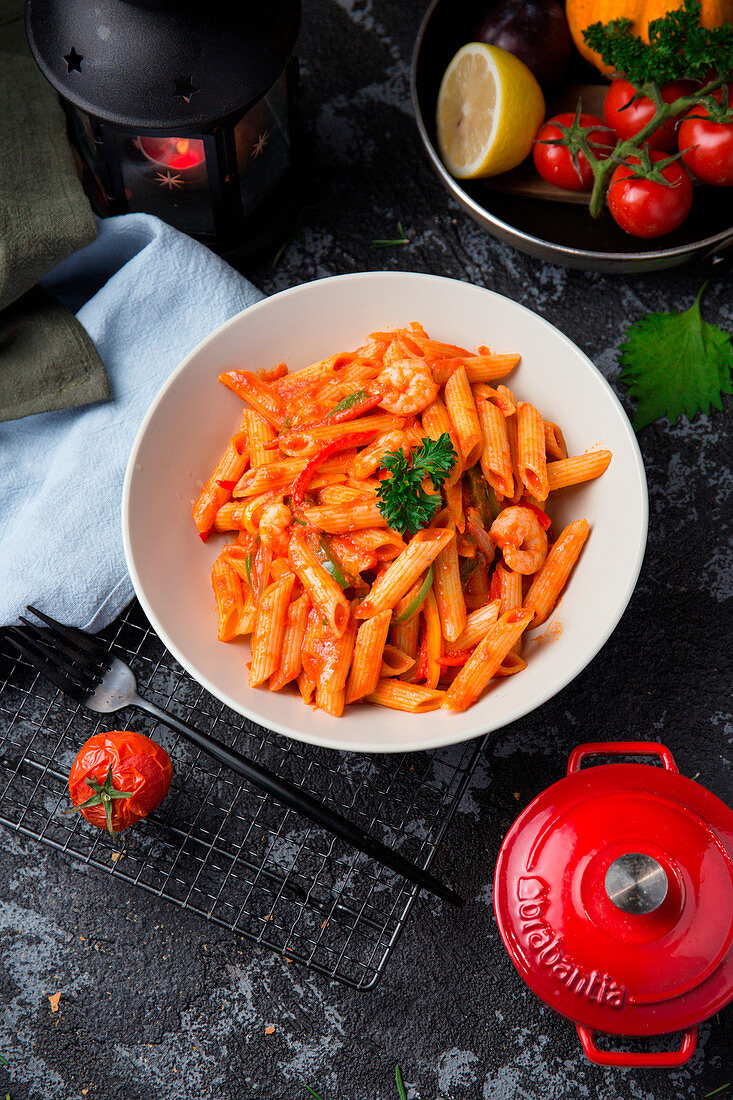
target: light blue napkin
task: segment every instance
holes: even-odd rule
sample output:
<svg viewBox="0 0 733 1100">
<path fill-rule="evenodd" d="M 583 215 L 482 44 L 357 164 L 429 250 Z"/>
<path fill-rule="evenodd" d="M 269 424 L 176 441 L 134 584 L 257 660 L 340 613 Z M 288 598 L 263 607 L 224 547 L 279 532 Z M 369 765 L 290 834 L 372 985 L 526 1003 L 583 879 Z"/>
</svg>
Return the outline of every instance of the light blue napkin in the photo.
<svg viewBox="0 0 733 1100">
<path fill-rule="evenodd" d="M 100 221 L 98 240 L 59 265 L 44 281 L 44 285 L 74 311 L 94 342 L 107 369 L 112 389 L 112 401 L 36 415 L 0 424 L 0 624 L 12 623 L 30 602 L 62 621 L 96 631 L 114 620 L 134 594 L 125 566 L 120 527 L 120 498 L 127 460 L 136 431 L 160 386 L 180 361 L 199 341 L 228 318 L 264 297 L 249 282 L 202 245 L 149 215 L 135 214 Z"/>
</svg>

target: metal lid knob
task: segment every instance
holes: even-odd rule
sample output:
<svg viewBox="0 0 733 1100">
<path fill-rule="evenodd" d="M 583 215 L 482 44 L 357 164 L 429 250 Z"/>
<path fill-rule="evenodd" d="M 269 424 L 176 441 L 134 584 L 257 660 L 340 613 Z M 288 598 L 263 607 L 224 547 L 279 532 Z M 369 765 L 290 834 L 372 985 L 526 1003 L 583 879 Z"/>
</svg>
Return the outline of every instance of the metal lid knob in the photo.
<svg viewBox="0 0 733 1100">
<path fill-rule="evenodd" d="M 638 915 L 651 913 L 661 905 L 667 895 L 668 881 L 666 873 L 658 861 L 643 853 L 626 853 L 615 860 L 608 868 L 605 878 L 605 888 L 608 897 L 616 907 L 630 914 Z"/>
</svg>

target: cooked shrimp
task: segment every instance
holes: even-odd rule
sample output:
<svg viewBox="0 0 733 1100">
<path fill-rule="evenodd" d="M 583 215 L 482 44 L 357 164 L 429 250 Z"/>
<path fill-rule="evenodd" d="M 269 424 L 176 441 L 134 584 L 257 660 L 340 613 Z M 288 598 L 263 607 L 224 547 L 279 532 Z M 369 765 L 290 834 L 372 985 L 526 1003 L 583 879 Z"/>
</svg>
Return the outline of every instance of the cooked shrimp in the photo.
<svg viewBox="0 0 733 1100">
<path fill-rule="evenodd" d="M 509 569 L 524 575 L 531 575 L 538 571 L 544 563 L 548 552 L 547 536 L 538 519 L 530 509 L 520 506 L 513 506 L 503 509 L 492 525 L 489 532 L 492 540 L 501 549 L 505 562 Z"/>
<path fill-rule="evenodd" d="M 439 388 L 434 380 L 429 365 L 419 358 L 404 358 L 395 361 L 386 366 L 369 386 L 372 393 L 382 395 L 380 406 L 394 415 L 407 415 L 420 412 L 433 402 L 438 394 Z"/>
<path fill-rule="evenodd" d="M 292 513 L 289 507 L 281 502 L 275 502 L 266 507 L 261 516 L 259 527 L 260 538 L 264 546 L 276 553 L 285 557 L 287 556 L 289 540 L 286 533 L 292 522 Z"/>
</svg>

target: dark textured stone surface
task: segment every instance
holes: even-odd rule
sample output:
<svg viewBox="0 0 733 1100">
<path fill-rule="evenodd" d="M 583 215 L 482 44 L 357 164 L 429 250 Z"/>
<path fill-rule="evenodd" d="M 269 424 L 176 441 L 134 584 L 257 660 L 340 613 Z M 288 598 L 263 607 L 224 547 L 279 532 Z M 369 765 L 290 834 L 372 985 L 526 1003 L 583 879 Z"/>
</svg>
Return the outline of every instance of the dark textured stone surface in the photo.
<svg viewBox="0 0 733 1100">
<path fill-rule="evenodd" d="M 0 1067 L 0 1096 L 20 1100 L 105 1099 L 304 1100 L 308 1082 L 327 1100 L 391 1100 L 395 1060 L 403 1066 L 409 1097 L 424 1100 L 632 1100 L 689 1100 L 733 1081 L 733 1007 L 701 1027 L 700 1050 L 686 1069 L 670 1073 L 600 1070 L 583 1059 L 572 1025 L 543 1008 L 521 983 L 499 943 L 490 902 L 492 870 L 501 840 L 520 808 L 562 773 L 572 745 L 589 738 L 653 737 L 670 745 L 682 770 L 733 804 L 732 729 L 730 709 L 731 477 L 729 411 L 675 426 L 656 424 L 640 435 L 650 488 L 650 537 L 640 582 L 624 618 L 604 649 L 573 683 L 541 709 L 497 734 L 464 800 L 438 861 L 470 902 L 459 914 L 430 899 L 420 901 L 383 980 L 374 992 L 359 995 L 288 964 L 171 906 L 80 870 L 30 840 L 3 832 L 0 858 L 0 1051 L 12 1062 L 9 1072 Z M 275 270 L 265 263 L 251 275 L 268 293 L 325 274 L 383 267 L 437 272 L 485 285 L 524 303 L 560 327 L 589 354 L 619 392 L 615 351 L 626 322 L 647 310 L 688 303 L 703 279 L 701 268 L 639 277 L 608 278 L 541 265 L 491 240 L 450 203 L 426 164 L 411 116 L 408 89 L 409 53 L 423 7 L 422 0 L 306 0 L 301 50 L 306 113 L 315 160 L 303 214 L 304 244 L 293 243 Z M 713 276 L 704 307 L 709 320 L 733 328 L 729 270 Z M 374 252 L 369 241 L 392 234 L 401 219 L 411 242 L 402 249 Z M 58 1012 L 52 1013 L 48 995 L 61 992 Z"/>
</svg>

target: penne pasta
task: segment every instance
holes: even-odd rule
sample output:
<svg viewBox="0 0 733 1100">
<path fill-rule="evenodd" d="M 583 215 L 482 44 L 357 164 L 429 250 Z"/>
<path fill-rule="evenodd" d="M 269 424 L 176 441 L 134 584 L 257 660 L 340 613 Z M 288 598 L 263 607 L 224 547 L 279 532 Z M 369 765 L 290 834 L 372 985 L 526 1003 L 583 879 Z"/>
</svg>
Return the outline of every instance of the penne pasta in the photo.
<svg viewBox="0 0 733 1100">
<path fill-rule="evenodd" d="M 236 435 L 231 440 L 209 479 L 203 487 L 192 509 L 192 517 L 201 538 L 205 540 L 212 528 L 219 509 L 231 498 L 233 489 L 245 470 L 249 460 L 249 450 Z"/>
<path fill-rule="evenodd" d="M 307 459 L 292 459 L 278 460 L 270 464 L 247 471 L 234 488 L 232 494 L 236 499 L 240 499 L 289 488 L 298 474 L 305 469 Z M 354 454 L 354 449 L 350 449 L 324 461 L 320 466 L 318 472 L 319 478 L 340 474 L 345 476 L 347 468 Z M 311 488 L 315 487 L 315 479 L 311 484 Z"/>
<path fill-rule="evenodd" d="M 304 515 L 308 523 L 328 533 L 335 534 L 340 534 L 383 526 L 386 526 L 386 521 L 379 510 L 376 500 L 364 503 L 318 506 L 304 509 Z"/>
<path fill-rule="evenodd" d="M 524 608 L 516 608 L 500 617 L 478 645 L 469 659 L 462 667 L 448 689 L 441 703 L 442 708 L 456 711 L 464 711 L 477 700 L 532 619 L 532 611 Z"/>
<path fill-rule="evenodd" d="M 379 681 L 374 692 L 367 697 L 367 702 L 414 714 L 425 713 L 439 708 L 445 692 L 390 678 Z"/>
<path fill-rule="evenodd" d="M 468 614 L 464 630 L 454 641 L 452 647 L 455 651 L 459 651 L 472 648 L 480 642 L 493 624 L 497 621 L 499 616 L 501 601 L 496 599 L 473 611 Z"/>
<path fill-rule="evenodd" d="M 483 439 L 474 397 L 467 376 L 465 366 L 459 366 L 451 375 L 446 383 L 444 392 L 446 408 L 458 441 L 459 451 L 463 469 L 469 469 L 477 462 L 481 453 Z"/>
<path fill-rule="evenodd" d="M 406 443 L 404 432 L 400 431 L 392 431 L 381 434 L 370 444 L 362 449 L 350 462 L 346 471 L 349 477 L 358 480 L 368 477 L 378 468 L 384 455 L 400 448 L 409 453 L 409 447 Z"/>
<path fill-rule="evenodd" d="M 244 601 L 241 581 L 237 573 L 228 562 L 223 552 L 215 561 L 212 567 L 211 580 L 216 602 L 219 621 L 218 640 L 225 642 L 230 641 L 237 636 L 240 616 L 244 608 Z"/>
<path fill-rule="evenodd" d="M 496 571 L 499 577 L 500 603 L 500 614 L 504 614 L 516 607 L 521 607 L 523 602 L 523 575 L 505 567 L 502 563 L 497 563 Z M 522 641 L 521 637 L 516 643 L 512 652 L 517 655 L 521 654 Z"/>
<path fill-rule="evenodd" d="M 524 599 L 524 607 L 532 610 L 535 614 L 534 625 L 540 625 L 550 615 L 590 532 L 589 523 L 584 518 L 567 525 L 552 547 L 542 567 L 536 574 Z"/>
<path fill-rule="evenodd" d="M 416 615 L 410 622 L 402 624 L 393 623 L 390 629 L 389 640 L 398 649 L 412 658 L 413 663 L 408 670 L 401 674 L 401 678 L 408 682 L 414 681 L 417 671 L 416 663 L 419 641 L 420 617 Z"/>
<path fill-rule="evenodd" d="M 442 399 L 438 396 L 423 411 L 421 415 L 423 432 L 432 440 L 437 440 L 442 434 L 446 433 L 450 436 L 452 445 L 456 453 L 460 455 L 459 443 L 452 423 Z M 449 486 L 456 484 L 461 476 L 460 464 L 456 462 L 445 484 Z"/>
<path fill-rule="evenodd" d="M 263 416 L 251 409 L 244 409 L 242 422 L 247 434 L 250 456 L 250 464 L 252 469 L 273 463 L 279 458 L 280 453 L 278 449 L 271 448 L 267 449 L 267 444 L 274 442 L 277 433 Z"/>
<path fill-rule="evenodd" d="M 385 678 L 395 676 L 401 676 L 415 665 L 415 658 L 400 649 L 394 645 L 388 643 L 384 648 L 382 658 L 381 667 L 379 671 L 379 678 Z"/>
<path fill-rule="evenodd" d="M 430 688 L 437 688 L 442 669 L 440 662 L 444 649 L 440 618 L 438 613 L 437 602 L 432 589 L 427 595 L 423 608 L 424 624 L 424 635 L 426 674 L 425 678 L 426 686 Z"/>
<path fill-rule="evenodd" d="M 547 473 L 549 492 L 593 479 L 601 475 L 607 468 L 611 460 L 611 452 L 604 450 L 598 450 L 581 455 L 557 460 L 547 464 Z"/>
<path fill-rule="evenodd" d="M 433 362 L 433 378 L 440 385 L 445 385 L 455 370 L 459 367 L 464 367 L 469 383 L 486 383 L 505 376 L 519 363 L 521 357 L 517 354 L 491 354 L 475 356 L 463 356 L 456 358 L 444 358 Z"/>
<path fill-rule="evenodd" d="M 494 676 L 501 677 L 513 675 L 526 669 L 527 663 L 516 651 L 516 646 L 521 644 L 521 637 L 515 645 L 515 648 L 509 652 L 503 662 L 497 668 Z"/>
<path fill-rule="evenodd" d="M 427 569 L 447 543 L 455 538 L 454 531 L 447 529 L 424 530 L 417 533 L 398 557 L 391 562 L 383 574 L 378 577 L 367 596 L 356 606 L 355 613 L 357 618 L 369 618 L 386 609 L 391 609 L 423 572 Z"/>
<path fill-rule="evenodd" d="M 517 465 L 520 478 L 530 494 L 541 501 L 545 500 L 549 492 L 546 465 L 544 427 L 541 415 L 535 407 L 525 402 L 520 402 L 517 407 Z"/>
<path fill-rule="evenodd" d="M 479 383 L 472 387 L 477 404 L 481 398 L 495 405 L 505 418 L 515 414 L 516 412 L 516 406 L 513 400 L 509 396 L 510 392 L 503 385 L 495 389 L 483 383 Z"/>
<path fill-rule="evenodd" d="M 314 608 L 322 615 L 337 637 L 344 633 L 350 616 L 350 606 L 336 580 L 324 567 L 307 544 L 302 531 L 295 529 L 290 540 L 289 559 Z"/>
<path fill-rule="evenodd" d="M 287 573 L 281 580 L 274 583 L 266 589 L 259 603 L 251 642 L 251 661 L 249 681 L 250 688 L 257 686 L 272 675 L 279 666 L 286 625 L 287 610 L 296 577 L 291 573 Z"/>
<path fill-rule="evenodd" d="M 590 530 L 585 519 L 569 524 L 549 550 L 547 536 L 553 522 L 552 492 L 602 475 L 612 456 L 602 449 L 569 457 L 560 428 L 498 381 L 516 366 L 521 356 L 479 346 L 475 351 L 430 337 L 417 321 L 397 329 L 373 332 L 355 351 L 339 351 L 291 374 L 284 362 L 251 370 L 229 369 L 218 379 L 243 400 L 240 422 L 192 508 L 194 524 L 204 542 L 212 533 L 226 539 L 210 571 L 221 640 L 229 642 L 250 635 L 249 686 L 298 693 L 304 702 L 339 718 L 350 704 L 382 705 L 414 715 L 442 707 L 459 712 L 477 700 L 492 678 L 520 675 L 528 663 L 520 656 L 523 630 L 544 621 L 556 605 Z M 402 457 L 384 467 L 385 455 L 401 451 Z"/>
<path fill-rule="evenodd" d="M 435 595 L 443 638 L 453 643 L 465 628 L 467 616 L 465 601 L 460 578 L 456 538 L 452 538 L 435 558 L 433 591 Z"/>
<path fill-rule="evenodd" d="M 392 610 L 386 610 L 359 625 L 354 652 L 353 661 L 346 694 L 347 703 L 355 702 L 376 690 L 392 614 Z"/>
<path fill-rule="evenodd" d="M 345 689 L 354 650 L 357 631 L 357 625 L 352 618 L 340 638 L 331 638 L 326 657 L 321 663 L 320 675 L 316 684 L 316 706 L 337 717 L 341 716 L 344 708 L 346 693 Z M 330 633 L 327 626 L 325 632 Z"/>
<path fill-rule="evenodd" d="M 567 449 L 563 434 L 558 425 L 546 420 L 544 422 L 545 443 L 546 457 L 553 460 L 563 459 L 567 457 Z"/>
<path fill-rule="evenodd" d="M 319 492 L 319 503 L 323 505 L 335 504 L 340 505 L 346 503 L 363 502 L 369 491 L 351 486 L 347 484 L 339 484 L 325 487 Z"/>
<path fill-rule="evenodd" d="M 316 686 L 315 681 L 311 679 L 305 671 L 302 671 L 297 678 L 298 689 L 304 702 L 308 704 L 312 701 Z"/>
<path fill-rule="evenodd" d="M 367 432 L 375 436 L 388 431 L 400 429 L 404 426 L 404 419 L 384 412 L 348 422 L 347 426 L 336 424 L 310 428 L 295 432 L 289 432 L 279 440 L 280 448 L 284 454 L 294 457 L 308 457 L 317 451 L 322 444 L 332 441 L 353 432 Z"/>
<path fill-rule="evenodd" d="M 277 691 L 298 677 L 302 668 L 302 650 L 310 608 L 309 597 L 304 593 L 288 606 L 280 660 L 277 670 L 270 676 L 269 687 L 270 691 Z"/>
<path fill-rule="evenodd" d="M 285 416 L 285 406 L 277 391 L 250 371 L 233 370 L 219 375 L 219 381 L 231 389 L 265 419 L 273 428 L 278 429 L 282 426 Z"/>
<path fill-rule="evenodd" d="M 479 398 L 477 402 L 478 417 L 482 432 L 483 442 L 480 460 L 482 471 L 486 480 L 494 490 L 500 502 L 504 497 L 512 498 L 514 490 L 513 466 L 506 418 L 496 405 L 486 400 Z"/>
</svg>

